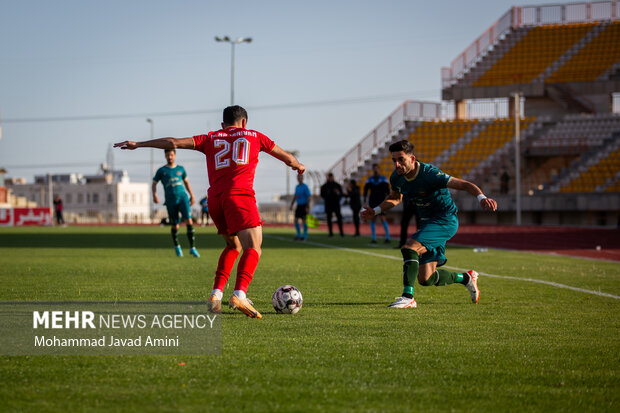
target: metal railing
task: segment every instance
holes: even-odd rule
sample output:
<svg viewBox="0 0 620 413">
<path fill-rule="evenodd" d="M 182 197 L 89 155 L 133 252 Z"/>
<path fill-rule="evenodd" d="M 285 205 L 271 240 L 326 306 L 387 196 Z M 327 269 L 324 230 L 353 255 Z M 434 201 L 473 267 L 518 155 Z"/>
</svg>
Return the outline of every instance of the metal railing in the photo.
<svg viewBox="0 0 620 413">
<path fill-rule="evenodd" d="M 400 131 L 404 127 L 405 121 L 447 121 L 455 119 L 454 101 L 430 102 L 421 102 L 408 100 L 402 104 L 374 129 L 350 149 L 328 171 L 333 173 L 336 180 L 340 181 L 344 178 L 348 178 L 353 173 L 376 151 Z M 508 98 L 499 98 L 495 99 L 466 100 L 467 108 L 467 119 L 500 119 L 509 117 L 509 105 Z M 522 99 L 520 114 L 524 117 L 524 108 Z"/>
<path fill-rule="evenodd" d="M 620 1 L 610 1 L 556 4 L 531 6 L 513 7 L 499 19 L 453 60 L 450 66 L 441 68 L 442 88 L 446 88 L 456 83 L 463 75 L 469 69 L 504 35 L 510 30 L 522 27 L 561 24 L 586 23 L 616 20 L 620 19 Z"/>
<path fill-rule="evenodd" d="M 414 101 L 407 100 L 402 104 L 374 129 L 362 139 L 328 170 L 334 174 L 335 179 L 339 181 L 353 173 L 373 152 L 376 148 L 380 147 L 397 134 L 400 130 L 404 128 L 405 121 L 426 120 L 434 120 L 439 119 L 442 115 L 442 103 Z"/>
</svg>

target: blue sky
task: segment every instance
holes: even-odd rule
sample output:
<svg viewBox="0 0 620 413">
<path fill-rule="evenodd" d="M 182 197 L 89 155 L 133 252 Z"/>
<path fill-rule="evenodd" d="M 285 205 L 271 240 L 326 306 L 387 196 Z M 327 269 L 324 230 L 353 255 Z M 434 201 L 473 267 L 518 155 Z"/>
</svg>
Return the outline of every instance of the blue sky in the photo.
<svg viewBox="0 0 620 413">
<path fill-rule="evenodd" d="M 249 109 L 249 128 L 264 132 L 285 149 L 300 151 L 299 159 L 311 170 L 324 171 L 406 99 L 440 101 L 440 68 L 447 65 L 515 3 L 501 0 L 472 1 L 262 1 L 94 1 L 0 1 L 0 109 L 3 136 L 0 140 L 0 167 L 6 167 L 9 176 L 22 176 L 31 181 L 35 174 L 73 172 L 92 174 L 104 160 L 110 144 L 124 139 L 145 140 L 151 136 L 147 116 L 154 120 L 155 136 L 185 137 L 219 128 L 222 108 L 230 102 L 230 44 L 214 42 L 214 36 L 253 37 L 253 43 L 236 46 L 235 102 Z M 263 154 L 255 178 L 258 201 L 270 200 L 273 194 L 285 192 L 284 166 Z M 150 182 L 149 150 L 115 151 L 115 168 L 127 169 L 133 182 Z M 196 195 L 204 192 L 208 185 L 203 156 L 195 151 L 180 151 L 177 161 L 186 167 Z M 156 166 L 164 164 L 163 152 L 155 154 Z M 185 112 L 189 114 L 163 115 L 168 112 Z M 50 118 L 70 118 L 66 120 L 41 121 Z"/>
</svg>

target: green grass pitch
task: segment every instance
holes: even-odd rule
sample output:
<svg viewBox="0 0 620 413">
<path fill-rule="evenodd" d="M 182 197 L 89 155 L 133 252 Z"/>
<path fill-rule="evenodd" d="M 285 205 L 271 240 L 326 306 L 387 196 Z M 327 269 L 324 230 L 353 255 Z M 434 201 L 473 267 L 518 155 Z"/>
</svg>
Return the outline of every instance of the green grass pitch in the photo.
<svg viewBox="0 0 620 413">
<path fill-rule="evenodd" d="M 385 308 L 402 291 L 400 251 L 387 247 L 369 247 L 367 239 L 329 238 L 323 233 L 311 233 L 312 245 L 292 242 L 293 230 L 265 228 L 263 255 L 248 294 L 265 318 L 256 320 L 225 310 L 223 317 L 223 350 L 221 355 L 190 356 L 0 356 L 0 410 L 5 411 L 266 411 L 619 411 L 620 403 L 620 300 L 523 280 L 480 276 L 481 303 L 473 305 L 464 286 L 416 287 L 417 309 L 397 310 Z M 174 256 L 168 229 L 159 227 L 0 228 L 0 300 L 205 300 L 211 290 L 213 275 L 223 243 L 212 228 L 197 228 L 197 244 L 202 258 L 189 257 L 184 227 L 179 233 L 186 255 L 182 260 Z M 615 263 L 496 250 L 484 253 L 448 246 L 448 266 L 491 274 L 547 281 L 620 296 L 620 265 Z M 271 305 L 271 293 L 282 284 L 294 284 L 304 294 L 304 306 L 297 315 L 276 315 Z M 352 250 L 329 248 L 325 245 L 344 247 Z M 225 298 L 233 292 L 229 284 Z"/>
</svg>

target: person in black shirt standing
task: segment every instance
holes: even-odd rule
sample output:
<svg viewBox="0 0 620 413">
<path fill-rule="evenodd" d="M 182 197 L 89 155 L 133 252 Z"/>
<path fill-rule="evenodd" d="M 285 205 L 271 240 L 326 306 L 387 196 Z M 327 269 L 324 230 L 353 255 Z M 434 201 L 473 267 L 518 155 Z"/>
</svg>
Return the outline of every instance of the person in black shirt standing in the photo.
<svg viewBox="0 0 620 413">
<path fill-rule="evenodd" d="M 343 194 L 341 185 L 335 182 L 333 174 L 328 172 L 326 183 L 321 188 L 321 196 L 324 200 L 328 227 L 330 237 L 333 236 L 332 225 L 332 215 L 335 213 L 341 237 L 344 236 L 343 230 L 342 219 L 340 208 L 340 200 Z"/>
</svg>

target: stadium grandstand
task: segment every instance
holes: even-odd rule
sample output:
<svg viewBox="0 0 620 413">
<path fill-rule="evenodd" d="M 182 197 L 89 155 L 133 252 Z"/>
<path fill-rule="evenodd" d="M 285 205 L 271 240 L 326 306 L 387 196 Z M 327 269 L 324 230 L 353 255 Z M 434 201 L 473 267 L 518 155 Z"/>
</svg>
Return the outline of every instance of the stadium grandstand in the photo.
<svg viewBox="0 0 620 413">
<path fill-rule="evenodd" d="M 500 202 L 500 211 L 494 217 L 480 213 L 476 200 L 459 193 L 454 195 L 464 223 L 504 224 L 517 223 L 534 224 L 620 226 L 620 0 L 512 7 L 447 66 L 441 70 L 442 102 L 406 101 L 335 163 L 330 170 L 338 180 L 355 179 L 362 185 L 372 173 L 372 164 L 378 163 L 382 174 L 389 176 L 393 169 L 388 147 L 394 141 L 408 139 L 415 144 L 418 160 L 436 165 L 449 174 L 474 181 Z M 502 174 L 509 185 L 501 187 Z"/>
</svg>

